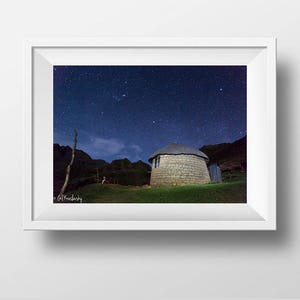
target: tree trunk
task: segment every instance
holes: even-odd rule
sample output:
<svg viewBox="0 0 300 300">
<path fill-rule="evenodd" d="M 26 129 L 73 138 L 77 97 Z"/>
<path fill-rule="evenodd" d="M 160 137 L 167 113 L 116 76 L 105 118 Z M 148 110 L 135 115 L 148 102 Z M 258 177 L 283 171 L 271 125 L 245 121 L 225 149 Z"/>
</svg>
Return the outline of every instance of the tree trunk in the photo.
<svg viewBox="0 0 300 300">
<path fill-rule="evenodd" d="M 96 169 L 97 173 L 96 178 L 96 182 L 99 183 L 100 182 L 99 175 L 99 171 L 97 167 Z"/>
<path fill-rule="evenodd" d="M 68 184 L 70 176 L 71 167 L 74 161 L 75 156 L 75 152 L 77 143 L 77 132 L 75 128 L 74 133 L 74 142 L 72 151 L 71 160 L 66 169 L 66 175 L 64 183 L 60 191 L 60 193 L 58 197 L 57 197 L 59 201 L 62 201 L 64 197 L 64 194 Z"/>
</svg>

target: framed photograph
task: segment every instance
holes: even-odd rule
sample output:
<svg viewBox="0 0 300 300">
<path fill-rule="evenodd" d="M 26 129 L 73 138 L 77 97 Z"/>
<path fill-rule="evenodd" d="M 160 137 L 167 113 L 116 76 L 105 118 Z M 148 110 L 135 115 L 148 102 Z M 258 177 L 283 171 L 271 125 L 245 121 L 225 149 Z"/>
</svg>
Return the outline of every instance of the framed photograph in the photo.
<svg viewBox="0 0 300 300">
<path fill-rule="evenodd" d="M 84 39 L 32 41 L 25 44 L 24 135 L 24 218 L 23 227 L 28 230 L 276 230 L 276 38 L 133 38 L 129 39 Z"/>
</svg>

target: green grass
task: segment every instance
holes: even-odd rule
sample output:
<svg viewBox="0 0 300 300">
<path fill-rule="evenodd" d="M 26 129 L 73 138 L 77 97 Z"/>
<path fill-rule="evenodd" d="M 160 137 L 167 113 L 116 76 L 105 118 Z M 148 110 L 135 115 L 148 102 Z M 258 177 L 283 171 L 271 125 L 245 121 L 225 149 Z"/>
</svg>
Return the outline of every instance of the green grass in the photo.
<svg viewBox="0 0 300 300">
<path fill-rule="evenodd" d="M 131 186 L 109 185 L 93 184 L 85 186 L 77 190 L 67 193 L 70 195 L 79 196 L 83 199 L 83 203 L 246 203 L 246 181 L 244 177 L 240 177 L 235 180 L 217 184 L 193 185 L 178 186 L 158 187 L 139 187 Z"/>
</svg>

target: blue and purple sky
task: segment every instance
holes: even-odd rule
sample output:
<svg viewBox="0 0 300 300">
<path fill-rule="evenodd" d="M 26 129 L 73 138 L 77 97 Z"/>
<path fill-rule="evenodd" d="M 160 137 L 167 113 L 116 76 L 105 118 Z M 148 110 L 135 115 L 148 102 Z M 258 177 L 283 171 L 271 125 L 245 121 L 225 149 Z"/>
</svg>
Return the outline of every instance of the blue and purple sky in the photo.
<svg viewBox="0 0 300 300">
<path fill-rule="evenodd" d="M 126 157 L 132 161 L 142 160 L 146 162 L 151 153 L 170 143 L 179 143 L 196 148 L 209 144 L 232 142 L 246 135 L 246 66 L 54 66 L 54 143 L 72 146 L 74 128 L 78 130 L 78 143 L 77 148 L 83 150 L 95 159 L 103 159 L 109 162 L 113 160 Z"/>
</svg>

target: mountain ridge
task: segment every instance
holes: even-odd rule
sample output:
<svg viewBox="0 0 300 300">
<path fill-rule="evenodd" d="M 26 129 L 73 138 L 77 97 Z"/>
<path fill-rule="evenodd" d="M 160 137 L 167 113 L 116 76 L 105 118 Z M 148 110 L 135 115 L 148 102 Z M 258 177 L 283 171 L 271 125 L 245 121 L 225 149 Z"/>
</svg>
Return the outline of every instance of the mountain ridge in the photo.
<svg viewBox="0 0 300 300">
<path fill-rule="evenodd" d="M 230 171 L 228 172 L 236 171 L 245 172 L 247 168 L 247 136 L 242 137 L 242 138 L 235 141 L 231 143 L 223 143 L 210 145 L 206 145 L 200 148 L 199 150 L 205 153 L 209 158 L 211 162 L 216 162 L 220 167 L 222 172 Z"/>
<path fill-rule="evenodd" d="M 132 185 L 139 186 L 149 184 L 150 178 L 151 166 L 143 161 L 132 162 L 126 158 L 113 160 L 111 164 L 101 159 L 92 159 L 87 153 L 80 149 L 76 149 L 74 161 L 71 169 L 70 180 L 68 186 L 68 191 L 73 190 L 85 185 L 103 181 L 104 176 L 109 183 L 125 185 Z M 210 163 L 217 162 L 222 172 L 245 172 L 247 167 L 246 160 L 246 152 L 247 138 L 246 136 L 231 143 L 223 143 L 204 146 L 198 149 L 205 153 L 209 158 Z M 57 196 L 64 182 L 66 169 L 71 159 L 72 149 L 70 146 L 61 146 L 58 144 L 53 144 L 53 163 L 54 167 L 53 176 L 54 184 L 53 195 Z"/>
<path fill-rule="evenodd" d="M 85 152 L 79 149 L 76 149 L 73 163 L 70 174 L 70 180 L 68 186 L 68 190 L 73 190 L 85 185 L 100 182 L 106 177 L 106 180 L 111 183 L 126 185 L 141 185 L 148 184 L 150 180 L 150 176 L 151 166 L 141 160 L 133 162 L 126 158 L 113 160 L 111 164 L 101 159 L 93 159 Z M 58 144 L 53 144 L 53 167 L 54 165 L 53 176 L 54 186 L 52 195 L 57 196 L 64 182 L 65 178 L 66 169 L 71 159 L 72 149 L 70 146 L 61 146 Z"/>
</svg>

